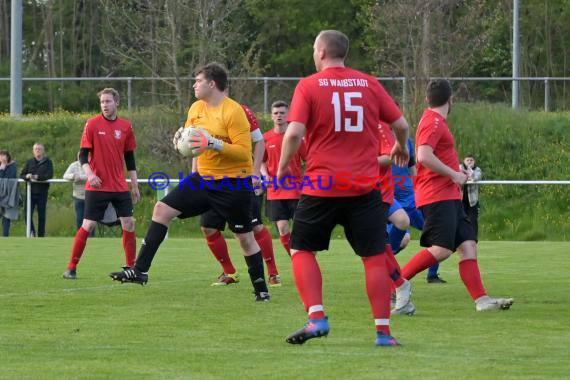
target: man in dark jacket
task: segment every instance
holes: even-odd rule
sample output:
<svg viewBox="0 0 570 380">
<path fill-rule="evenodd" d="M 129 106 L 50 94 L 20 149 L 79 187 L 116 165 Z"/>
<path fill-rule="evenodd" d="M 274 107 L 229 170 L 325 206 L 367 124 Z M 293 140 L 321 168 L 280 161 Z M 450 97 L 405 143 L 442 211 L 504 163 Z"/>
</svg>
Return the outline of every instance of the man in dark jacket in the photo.
<svg viewBox="0 0 570 380">
<path fill-rule="evenodd" d="M 39 143 L 35 143 L 33 147 L 34 158 L 27 161 L 21 173 L 21 178 L 30 182 L 31 188 L 31 213 L 32 217 L 31 230 L 34 236 L 45 237 L 46 210 L 48 195 L 49 183 L 38 183 L 38 181 L 46 181 L 53 178 L 53 165 L 51 160 L 45 156 L 45 149 L 43 145 Z M 33 222 L 33 212 L 37 205 L 38 212 L 38 230 L 36 234 Z"/>
</svg>

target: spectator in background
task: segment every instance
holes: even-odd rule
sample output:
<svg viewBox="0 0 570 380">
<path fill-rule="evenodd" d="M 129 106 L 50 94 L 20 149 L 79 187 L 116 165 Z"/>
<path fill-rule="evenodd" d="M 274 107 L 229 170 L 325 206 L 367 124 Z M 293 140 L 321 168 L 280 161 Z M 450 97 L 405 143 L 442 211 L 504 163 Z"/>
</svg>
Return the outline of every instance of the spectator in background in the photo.
<svg viewBox="0 0 570 380">
<path fill-rule="evenodd" d="M 63 176 L 64 179 L 73 182 L 73 195 L 76 218 L 76 229 L 78 230 L 82 225 L 84 217 L 85 201 L 85 185 L 87 180 L 87 176 L 82 167 L 79 161 L 79 154 L 78 156 L 78 160 L 70 164 Z M 91 233 L 91 237 L 95 236 L 95 228 Z"/>
<path fill-rule="evenodd" d="M 480 211 L 480 206 L 478 197 L 479 195 L 479 184 L 466 184 L 463 185 L 463 194 L 462 201 L 463 207 L 472 225 L 475 232 L 475 237 L 478 241 L 478 219 Z M 465 155 L 465 157 L 461 166 L 467 173 L 468 177 L 468 181 L 478 182 L 482 177 L 482 172 L 480 168 L 476 166 L 475 157 L 471 154 Z"/>
<path fill-rule="evenodd" d="M 12 184 L 6 183 L 1 186 L 3 190 L 0 193 L 0 219 L 2 219 L 3 236 L 8 238 L 12 219 L 17 219 L 18 213 L 17 180 Z M 12 160 L 9 152 L 5 150 L 0 150 L 0 180 L 4 181 L 6 179 L 16 179 L 17 175 L 16 162 Z"/>
<path fill-rule="evenodd" d="M 33 144 L 33 158 L 27 161 L 21 173 L 21 178 L 30 182 L 31 188 L 31 214 L 32 219 L 31 226 L 32 235 L 40 237 L 45 237 L 46 210 L 50 183 L 37 183 L 41 181 L 46 181 L 53 178 L 53 163 L 45 154 L 45 147 L 40 143 Z M 38 226 L 37 235 L 33 221 L 33 213 L 36 206 L 38 210 Z"/>
</svg>

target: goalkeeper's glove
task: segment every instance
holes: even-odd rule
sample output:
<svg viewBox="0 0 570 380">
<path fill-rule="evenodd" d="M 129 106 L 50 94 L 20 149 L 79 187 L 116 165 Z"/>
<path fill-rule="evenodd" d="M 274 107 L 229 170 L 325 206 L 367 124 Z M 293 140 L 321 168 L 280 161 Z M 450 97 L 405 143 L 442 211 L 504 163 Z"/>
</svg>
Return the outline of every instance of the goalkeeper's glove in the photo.
<svg viewBox="0 0 570 380">
<path fill-rule="evenodd" d="M 192 128 L 190 136 L 190 145 L 192 148 L 193 152 L 197 151 L 201 149 L 214 150 L 221 152 L 223 149 L 224 141 L 213 137 L 203 128 Z M 204 140 L 206 141 L 206 145 L 204 147 Z"/>
<path fill-rule="evenodd" d="M 179 137 L 180 139 L 181 134 L 184 129 L 184 125 L 183 127 L 180 127 L 175 133 L 172 141 L 174 149 L 177 150 L 177 145 Z"/>
</svg>

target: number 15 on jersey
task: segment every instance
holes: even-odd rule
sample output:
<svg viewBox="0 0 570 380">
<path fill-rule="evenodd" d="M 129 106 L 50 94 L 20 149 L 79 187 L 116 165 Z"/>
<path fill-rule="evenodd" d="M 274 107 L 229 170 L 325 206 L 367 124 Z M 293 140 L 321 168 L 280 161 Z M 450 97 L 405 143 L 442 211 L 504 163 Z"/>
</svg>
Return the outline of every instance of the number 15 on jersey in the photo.
<svg viewBox="0 0 570 380">
<path fill-rule="evenodd" d="M 363 106 L 359 105 L 353 104 L 353 100 L 362 98 L 362 92 L 347 92 L 343 93 L 342 100 L 340 92 L 333 92 L 332 97 L 332 102 L 334 110 L 335 124 L 335 132 L 339 132 L 343 131 L 350 132 L 363 132 L 364 112 Z M 354 126 L 352 123 L 353 118 L 349 117 L 342 119 L 342 113 L 347 113 L 351 112 L 355 113 L 356 119 L 356 123 Z"/>
</svg>

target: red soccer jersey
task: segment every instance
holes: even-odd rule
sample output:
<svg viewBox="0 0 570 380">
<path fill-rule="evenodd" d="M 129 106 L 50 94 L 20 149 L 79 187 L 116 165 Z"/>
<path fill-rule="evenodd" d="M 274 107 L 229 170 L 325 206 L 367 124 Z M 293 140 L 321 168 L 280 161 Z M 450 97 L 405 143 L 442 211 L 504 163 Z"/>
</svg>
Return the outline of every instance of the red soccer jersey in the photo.
<svg viewBox="0 0 570 380">
<path fill-rule="evenodd" d="M 115 120 L 109 120 L 100 115 L 88 120 L 85 126 L 82 137 L 80 147 L 91 149 L 89 164 L 95 175 L 101 179 L 101 187 L 93 189 L 88 181 L 84 189 L 92 191 L 115 192 L 121 192 L 128 191 L 128 186 L 125 177 L 125 172 L 124 153 L 128 151 L 134 151 L 136 147 L 136 142 L 131 123 L 127 119 L 118 118 Z"/>
<path fill-rule="evenodd" d="M 382 178 L 381 189 L 383 202 L 392 205 L 394 202 L 394 188 L 392 182 L 392 166 L 391 164 L 387 166 L 380 166 L 379 174 Z M 389 125 L 383 122 L 379 122 L 378 127 L 378 131 L 380 138 L 380 143 L 379 156 L 383 156 L 385 155 L 390 156 L 391 151 L 396 141 L 391 128 Z"/>
<path fill-rule="evenodd" d="M 459 162 L 458 155 L 455 149 L 454 138 L 450 131 L 445 118 L 430 109 L 426 109 L 418 126 L 416 134 L 416 158 L 418 149 L 422 145 L 427 145 L 431 146 L 436 157 L 454 171 L 458 171 L 459 167 Z M 460 188 L 449 178 L 434 172 L 430 170 L 419 161 L 417 163 L 417 173 L 415 197 L 417 207 L 445 200 L 461 200 L 461 195 Z"/>
<path fill-rule="evenodd" d="M 301 159 L 305 159 L 306 146 L 303 140 L 298 151 L 288 165 L 289 171 L 289 175 L 296 178 L 287 182 L 287 186 L 293 189 L 287 189 L 280 187 L 276 187 L 272 186 L 267 188 L 267 200 L 294 199 L 299 199 L 301 192 L 299 188 L 302 181 L 301 163 Z M 266 149 L 264 158 L 269 176 L 275 179 L 279 164 L 284 133 L 277 133 L 273 129 L 263 134 Z"/>
<path fill-rule="evenodd" d="M 377 156 L 379 147 L 378 121 L 382 120 L 390 124 L 401 117 L 401 113 L 394 101 L 374 77 L 349 68 L 333 67 L 324 70 L 301 80 L 295 90 L 288 119 L 289 122 L 302 122 L 306 128 L 307 156 L 305 178 L 302 185 L 302 194 L 325 197 L 346 197 L 363 195 L 373 190 L 373 182 L 363 183 L 357 177 L 373 178 L 378 176 Z M 307 177 L 313 186 L 307 186 Z"/>
<path fill-rule="evenodd" d="M 250 125 L 250 132 L 254 132 L 254 131 L 259 129 L 259 125 L 258 121 L 253 112 L 248 106 L 242 104 L 241 106 L 245 112 L 247 118 Z"/>
</svg>

